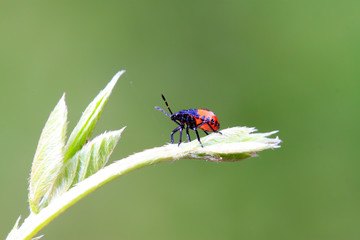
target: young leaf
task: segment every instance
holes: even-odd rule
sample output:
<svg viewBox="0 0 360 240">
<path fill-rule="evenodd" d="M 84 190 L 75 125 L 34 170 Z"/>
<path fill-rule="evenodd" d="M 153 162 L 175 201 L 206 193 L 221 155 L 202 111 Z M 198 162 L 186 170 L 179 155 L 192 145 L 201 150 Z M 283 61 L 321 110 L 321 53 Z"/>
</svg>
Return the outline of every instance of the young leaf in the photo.
<svg viewBox="0 0 360 240">
<path fill-rule="evenodd" d="M 67 118 L 67 108 L 65 102 L 65 94 L 64 94 L 50 115 L 41 134 L 37 149 L 33 161 L 29 187 L 29 202 L 31 211 L 38 214 L 39 208 L 39 203 L 56 179 L 63 162 L 64 156 L 64 150 L 66 134 Z"/>
<path fill-rule="evenodd" d="M 121 130 L 105 133 L 97 137 L 92 141 L 84 146 L 71 160 L 79 162 L 76 173 L 76 176 L 72 183 L 72 187 L 79 182 L 90 176 L 99 170 L 104 167 L 117 143 L 120 138 L 122 132 L 124 129 L 123 127 Z"/>
<path fill-rule="evenodd" d="M 98 136 L 90 142 L 84 145 L 84 147 L 80 150 L 70 159 L 66 163 L 63 167 L 58 177 L 57 182 L 52 190 L 50 199 L 53 199 L 67 191 L 73 186 L 98 171 L 104 167 L 116 145 L 121 136 L 121 134 L 125 128 L 122 128 L 121 130 L 108 132 Z"/>
<path fill-rule="evenodd" d="M 107 85 L 95 98 L 87 107 L 83 113 L 78 123 L 72 132 L 66 144 L 65 151 L 65 156 L 64 160 L 65 162 L 69 159 L 74 156 L 76 152 L 82 148 L 89 136 L 90 136 L 99 117 L 118 79 L 125 71 L 124 70 L 118 72 Z"/>
<path fill-rule="evenodd" d="M 266 133 L 253 133 L 258 130 L 254 128 L 242 127 L 234 127 L 222 130 L 222 134 L 211 134 L 202 138 L 204 148 L 200 148 L 196 147 L 196 140 L 183 147 L 192 148 L 191 153 L 185 158 L 197 158 L 220 162 L 228 162 L 239 161 L 251 157 L 257 156 L 257 152 L 268 149 L 279 148 L 281 141 L 278 137 L 274 138 L 267 138 L 279 131 L 274 131 Z"/>
</svg>

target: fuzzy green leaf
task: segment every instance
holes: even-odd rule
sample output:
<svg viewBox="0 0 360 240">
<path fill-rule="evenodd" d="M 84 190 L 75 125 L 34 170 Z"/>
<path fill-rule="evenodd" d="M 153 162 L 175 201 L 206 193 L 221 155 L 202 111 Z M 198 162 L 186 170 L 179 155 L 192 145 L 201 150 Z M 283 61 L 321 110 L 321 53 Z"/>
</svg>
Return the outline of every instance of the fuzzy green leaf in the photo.
<svg viewBox="0 0 360 240">
<path fill-rule="evenodd" d="M 184 158 L 189 159 L 200 159 L 219 162 L 230 162 L 239 161 L 251 157 L 257 156 L 258 152 L 268 149 L 278 148 L 281 141 L 278 137 L 274 138 L 269 138 L 267 137 L 278 132 L 274 131 L 266 133 L 253 133 L 258 130 L 254 128 L 242 127 L 234 127 L 221 130 L 222 134 L 217 133 L 213 133 L 201 138 L 204 147 L 201 147 L 198 141 L 194 140 L 188 143 L 183 143 L 179 146 L 176 144 L 169 144 L 164 147 L 152 149 L 154 154 L 157 154 L 155 150 L 156 149 L 165 156 L 167 154 L 171 155 L 173 158 L 178 159 Z"/>
<path fill-rule="evenodd" d="M 64 94 L 50 115 L 41 134 L 37 149 L 33 161 L 29 187 L 29 200 L 30 208 L 34 213 L 38 213 L 39 209 L 39 204 L 46 192 L 48 191 L 55 181 L 63 163 L 64 155 L 64 150 L 66 134 L 67 120 L 67 108 L 65 102 L 65 94 Z"/>
<path fill-rule="evenodd" d="M 84 147 L 80 150 L 70 159 L 66 163 L 63 167 L 58 177 L 57 182 L 49 195 L 49 199 L 53 199 L 67 191 L 76 184 L 81 181 L 103 168 L 108 160 L 117 143 L 121 136 L 121 134 L 125 128 L 122 128 L 121 130 L 108 132 L 98 136 L 90 142 L 84 145 Z"/>
<path fill-rule="evenodd" d="M 125 128 L 120 129 L 122 130 L 108 132 L 101 135 L 97 137 L 89 143 L 87 144 L 79 151 L 76 154 L 70 161 L 78 161 L 76 175 L 72 183 L 72 187 L 79 182 L 90 176 L 99 170 L 104 167 L 109 158 L 117 143 L 120 138 L 121 134 Z"/>
<path fill-rule="evenodd" d="M 81 149 L 86 142 L 88 138 L 91 134 L 97 121 L 98 120 L 103 109 L 111 93 L 114 86 L 119 78 L 125 71 L 124 70 L 118 72 L 107 85 L 95 98 L 87 107 L 83 113 L 78 123 L 75 127 L 70 136 L 66 144 L 65 151 L 65 163 L 69 159 L 74 156 L 77 151 Z"/>
<path fill-rule="evenodd" d="M 274 138 L 267 138 L 279 131 L 274 131 L 266 133 L 253 133 L 258 130 L 254 128 L 242 127 L 234 127 L 232 128 L 224 129 L 221 135 L 213 133 L 202 138 L 204 148 L 195 148 L 186 158 L 198 158 L 212 161 L 223 162 L 231 162 L 243 160 L 247 158 L 257 156 L 258 152 L 268 149 L 279 148 L 281 141 L 278 137 Z M 191 146 L 195 142 L 191 142 L 190 145 Z"/>
</svg>

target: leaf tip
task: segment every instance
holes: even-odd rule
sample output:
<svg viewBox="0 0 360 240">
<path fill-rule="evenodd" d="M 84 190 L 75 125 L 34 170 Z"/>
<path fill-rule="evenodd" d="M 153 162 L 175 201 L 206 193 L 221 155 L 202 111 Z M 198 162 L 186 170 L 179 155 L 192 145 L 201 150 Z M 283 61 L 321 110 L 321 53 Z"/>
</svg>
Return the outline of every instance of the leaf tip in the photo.
<svg viewBox="0 0 360 240">
<path fill-rule="evenodd" d="M 114 85 L 115 85 L 120 77 L 121 76 L 125 73 L 125 70 L 120 70 L 122 71 L 118 71 L 113 77 L 109 83 L 108 86 L 112 89 Z"/>
</svg>

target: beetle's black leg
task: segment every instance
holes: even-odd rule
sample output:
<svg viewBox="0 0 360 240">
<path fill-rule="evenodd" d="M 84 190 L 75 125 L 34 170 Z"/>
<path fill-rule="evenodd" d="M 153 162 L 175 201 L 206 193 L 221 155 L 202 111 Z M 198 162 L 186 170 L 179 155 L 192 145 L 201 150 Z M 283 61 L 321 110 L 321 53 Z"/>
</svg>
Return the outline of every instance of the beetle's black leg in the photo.
<svg viewBox="0 0 360 240">
<path fill-rule="evenodd" d="M 171 142 L 173 145 L 174 141 L 173 137 L 174 133 L 175 133 L 181 129 L 182 129 L 180 125 L 179 127 L 175 128 L 171 133 Z"/>
<path fill-rule="evenodd" d="M 177 120 L 171 119 L 171 120 L 180 126 L 182 126 Z"/>
<path fill-rule="evenodd" d="M 179 147 L 182 141 L 182 136 L 183 126 L 181 126 L 180 129 L 179 137 L 179 141 L 178 145 Z"/>
<path fill-rule="evenodd" d="M 187 136 L 188 142 L 191 142 L 189 131 L 189 126 L 187 126 L 186 129 Z"/>
<path fill-rule="evenodd" d="M 194 130 L 197 136 L 197 138 L 201 146 L 202 148 L 203 146 L 201 142 L 200 139 L 198 132 L 196 128 L 194 128 Z"/>
<path fill-rule="evenodd" d="M 207 131 L 203 130 L 206 135 L 210 135 L 209 134 Z"/>
</svg>

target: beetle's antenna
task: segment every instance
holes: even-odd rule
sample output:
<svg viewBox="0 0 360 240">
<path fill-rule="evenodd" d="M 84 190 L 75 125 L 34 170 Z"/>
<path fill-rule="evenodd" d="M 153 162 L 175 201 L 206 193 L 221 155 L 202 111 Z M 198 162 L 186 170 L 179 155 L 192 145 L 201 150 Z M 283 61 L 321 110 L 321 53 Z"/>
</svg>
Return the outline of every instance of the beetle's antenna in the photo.
<svg viewBox="0 0 360 240">
<path fill-rule="evenodd" d="M 171 115 L 159 107 L 158 106 L 154 106 L 156 107 L 154 108 L 162 112 L 166 115 L 170 117 L 171 117 Z"/>
<path fill-rule="evenodd" d="M 165 98 L 163 94 L 161 94 L 162 97 L 171 115 L 173 115 L 173 113 L 170 108 L 168 104 L 166 99 Z"/>
</svg>

